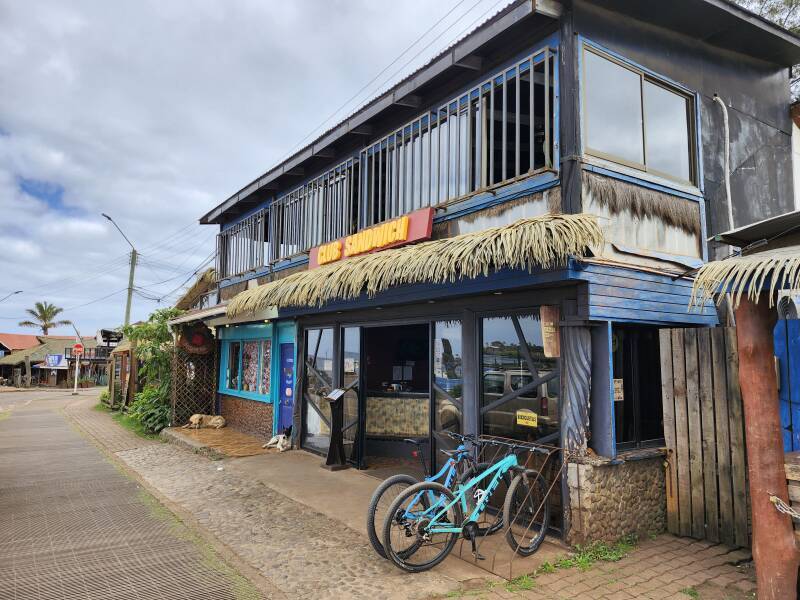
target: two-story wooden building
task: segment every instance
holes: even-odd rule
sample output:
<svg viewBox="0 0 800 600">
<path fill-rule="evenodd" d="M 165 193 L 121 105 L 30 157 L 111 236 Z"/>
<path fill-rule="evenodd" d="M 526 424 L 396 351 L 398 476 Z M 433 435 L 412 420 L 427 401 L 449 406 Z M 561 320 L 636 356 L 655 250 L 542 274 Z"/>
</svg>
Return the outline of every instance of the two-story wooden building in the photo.
<svg viewBox="0 0 800 600">
<path fill-rule="evenodd" d="M 333 388 L 345 389 L 345 452 L 352 465 L 364 468 L 403 455 L 400 438 L 424 438 L 436 457 L 434 431 L 444 428 L 552 443 L 567 448 L 575 467 L 563 488 L 565 525 L 579 509 L 592 515 L 572 537 L 610 537 L 664 526 L 663 434 L 658 328 L 714 326 L 718 321 L 714 306 L 687 312 L 691 281 L 680 276 L 709 258 L 706 236 L 728 228 L 723 103 L 730 136 L 730 188 L 735 226 L 787 211 L 793 204 L 788 67 L 800 61 L 800 41 L 789 33 L 724 0 L 678 0 L 662 3 L 621 0 L 517 0 L 297 153 L 254 180 L 201 218 L 201 223 L 218 225 L 217 269 L 221 306 L 212 312 L 220 344 L 219 410 L 253 422 L 253 431 L 276 430 L 294 423 L 296 443 L 311 452 L 326 453 L 330 440 L 330 410 L 324 398 Z"/>
</svg>

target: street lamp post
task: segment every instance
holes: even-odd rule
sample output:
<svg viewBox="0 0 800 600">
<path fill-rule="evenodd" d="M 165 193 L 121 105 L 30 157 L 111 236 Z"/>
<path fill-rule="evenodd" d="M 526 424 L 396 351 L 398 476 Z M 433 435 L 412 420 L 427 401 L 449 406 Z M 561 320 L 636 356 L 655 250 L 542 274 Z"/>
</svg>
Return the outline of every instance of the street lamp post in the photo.
<svg viewBox="0 0 800 600">
<path fill-rule="evenodd" d="M 131 247 L 129 278 L 127 292 L 127 297 L 125 313 L 124 326 L 129 324 L 133 290 L 134 284 L 134 275 L 138 254 L 132 243 L 112 218 L 105 213 L 101 213 L 102 216 L 111 222 Z"/>
<path fill-rule="evenodd" d="M 22 290 L 18 290 L 8 294 L 2 298 L 0 298 L 0 302 L 4 301 L 5 300 L 14 295 L 22 293 Z"/>
</svg>

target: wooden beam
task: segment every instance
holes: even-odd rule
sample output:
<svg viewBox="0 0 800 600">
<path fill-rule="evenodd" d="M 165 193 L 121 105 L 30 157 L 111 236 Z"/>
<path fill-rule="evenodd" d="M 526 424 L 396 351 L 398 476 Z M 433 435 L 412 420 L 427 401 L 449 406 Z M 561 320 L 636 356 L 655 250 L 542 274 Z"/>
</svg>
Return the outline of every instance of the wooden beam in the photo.
<svg viewBox="0 0 800 600">
<path fill-rule="evenodd" d="M 779 407 L 777 380 L 774 374 L 773 331 L 777 316 L 762 292 L 759 301 L 755 302 L 744 296 L 735 312 L 739 360 L 739 380 L 742 398 L 752 512 L 753 554 L 757 579 L 757 595 L 760 600 L 773 600 L 795 598 L 800 557 L 795 542 L 792 520 L 789 516 L 779 512 L 769 499 L 774 495 L 789 504 Z"/>
</svg>

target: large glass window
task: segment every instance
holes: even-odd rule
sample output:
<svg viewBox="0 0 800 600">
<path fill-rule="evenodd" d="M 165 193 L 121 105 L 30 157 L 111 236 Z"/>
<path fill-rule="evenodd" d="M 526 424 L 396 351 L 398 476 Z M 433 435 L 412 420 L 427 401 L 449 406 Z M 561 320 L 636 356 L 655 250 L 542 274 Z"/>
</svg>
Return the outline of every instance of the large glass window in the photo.
<svg viewBox="0 0 800 600">
<path fill-rule="evenodd" d="M 360 359 L 360 327 L 348 327 L 342 329 L 342 352 L 343 356 L 342 373 L 342 386 L 346 391 L 344 399 L 344 413 L 343 434 L 345 453 L 348 459 L 352 461 L 358 460 L 358 448 L 360 441 L 360 429 L 359 424 L 360 416 L 359 395 L 360 397 L 359 380 L 361 370 Z"/>
<path fill-rule="evenodd" d="M 322 452 L 327 451 L 330 443 L 330 433 L 331 415 L 329 402 L 325 398 L 332 391 L 334 383 L 334 340 L 332 328 L 306 330 L 305 351 L 304 411 L 305 409 L 304 438 L 303 445 L 312 449 Z"/>
<path fill-rule="evenodd" d="M 559 412 L 560 399 L 559 384 L 560 373 L 558 358 L 551 349 L 545 347 L 539 311 L 531 313 L 485 318 L 481 322 L 481 367 L 482 385 L 481 402 L 482 430 L 484 434 L 557 445 L 560 431 Z"/>
<path fill-rule="evenodd" d="M 462 328 L 461 321 L 439 321 L 434 323 L 433 350 L 433 379 L 434 425 L 435 431 L 449 431 L 463 433 L 463 387 L 462 338 Z M 436 443 L 438 449 L 453 449 L 457 444 L 453 440 L 437 435 Z M 440 454 L 437 458 L 439 463 L 446 460 L 446 456 Z"/>
<path fill-rule="evenodd" d="M 585 47 L 583 54 L 583 103 L 584 125 L 583 129 L 584 149 L 586 153 L 686 183 L 694 183 L 692 105 L 689 96 L 643 72 L 592 49 Z"/>
<path fill-rule="evenodd" d="M 244 340 L 223 340 L 223 352 L 227 357 L 223 366 L 224 371 L 220 373 L 220 392 L 246 396 L 255 400 L 270 401 L 271 355 L 271 339 L 246 339 Z"/>
</svg>

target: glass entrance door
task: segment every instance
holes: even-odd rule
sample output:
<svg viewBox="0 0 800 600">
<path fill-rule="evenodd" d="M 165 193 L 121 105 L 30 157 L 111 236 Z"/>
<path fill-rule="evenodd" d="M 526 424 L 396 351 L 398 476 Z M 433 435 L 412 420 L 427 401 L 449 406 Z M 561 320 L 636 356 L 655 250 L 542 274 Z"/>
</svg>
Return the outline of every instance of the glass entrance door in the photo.
<svg viewBox="0 0 800 600">
<path fill-rule="evenodd" d="M 325 399 L 334 387 L 334 328 L 307 329 L 305 339 L 304 374 L 303 396 L 304 404 L 304 427 L 303 446 L 321 452 L 327 452 L 330 442 L 331 413 L 329 403 Z"/>
<path fill-rule="evenodd" d="M 359 466 L 361 462 L 363 441 L 361 434 L 362 429 L 361 422 L 362 418 L 361 399 L 361 327 L 343 327 L 342 332 L 342 367 L 341 387 L 346 390 L 344 398 L 344 413 L 343 436 L 345 455 L 349 462 Z"/>
</svg>

